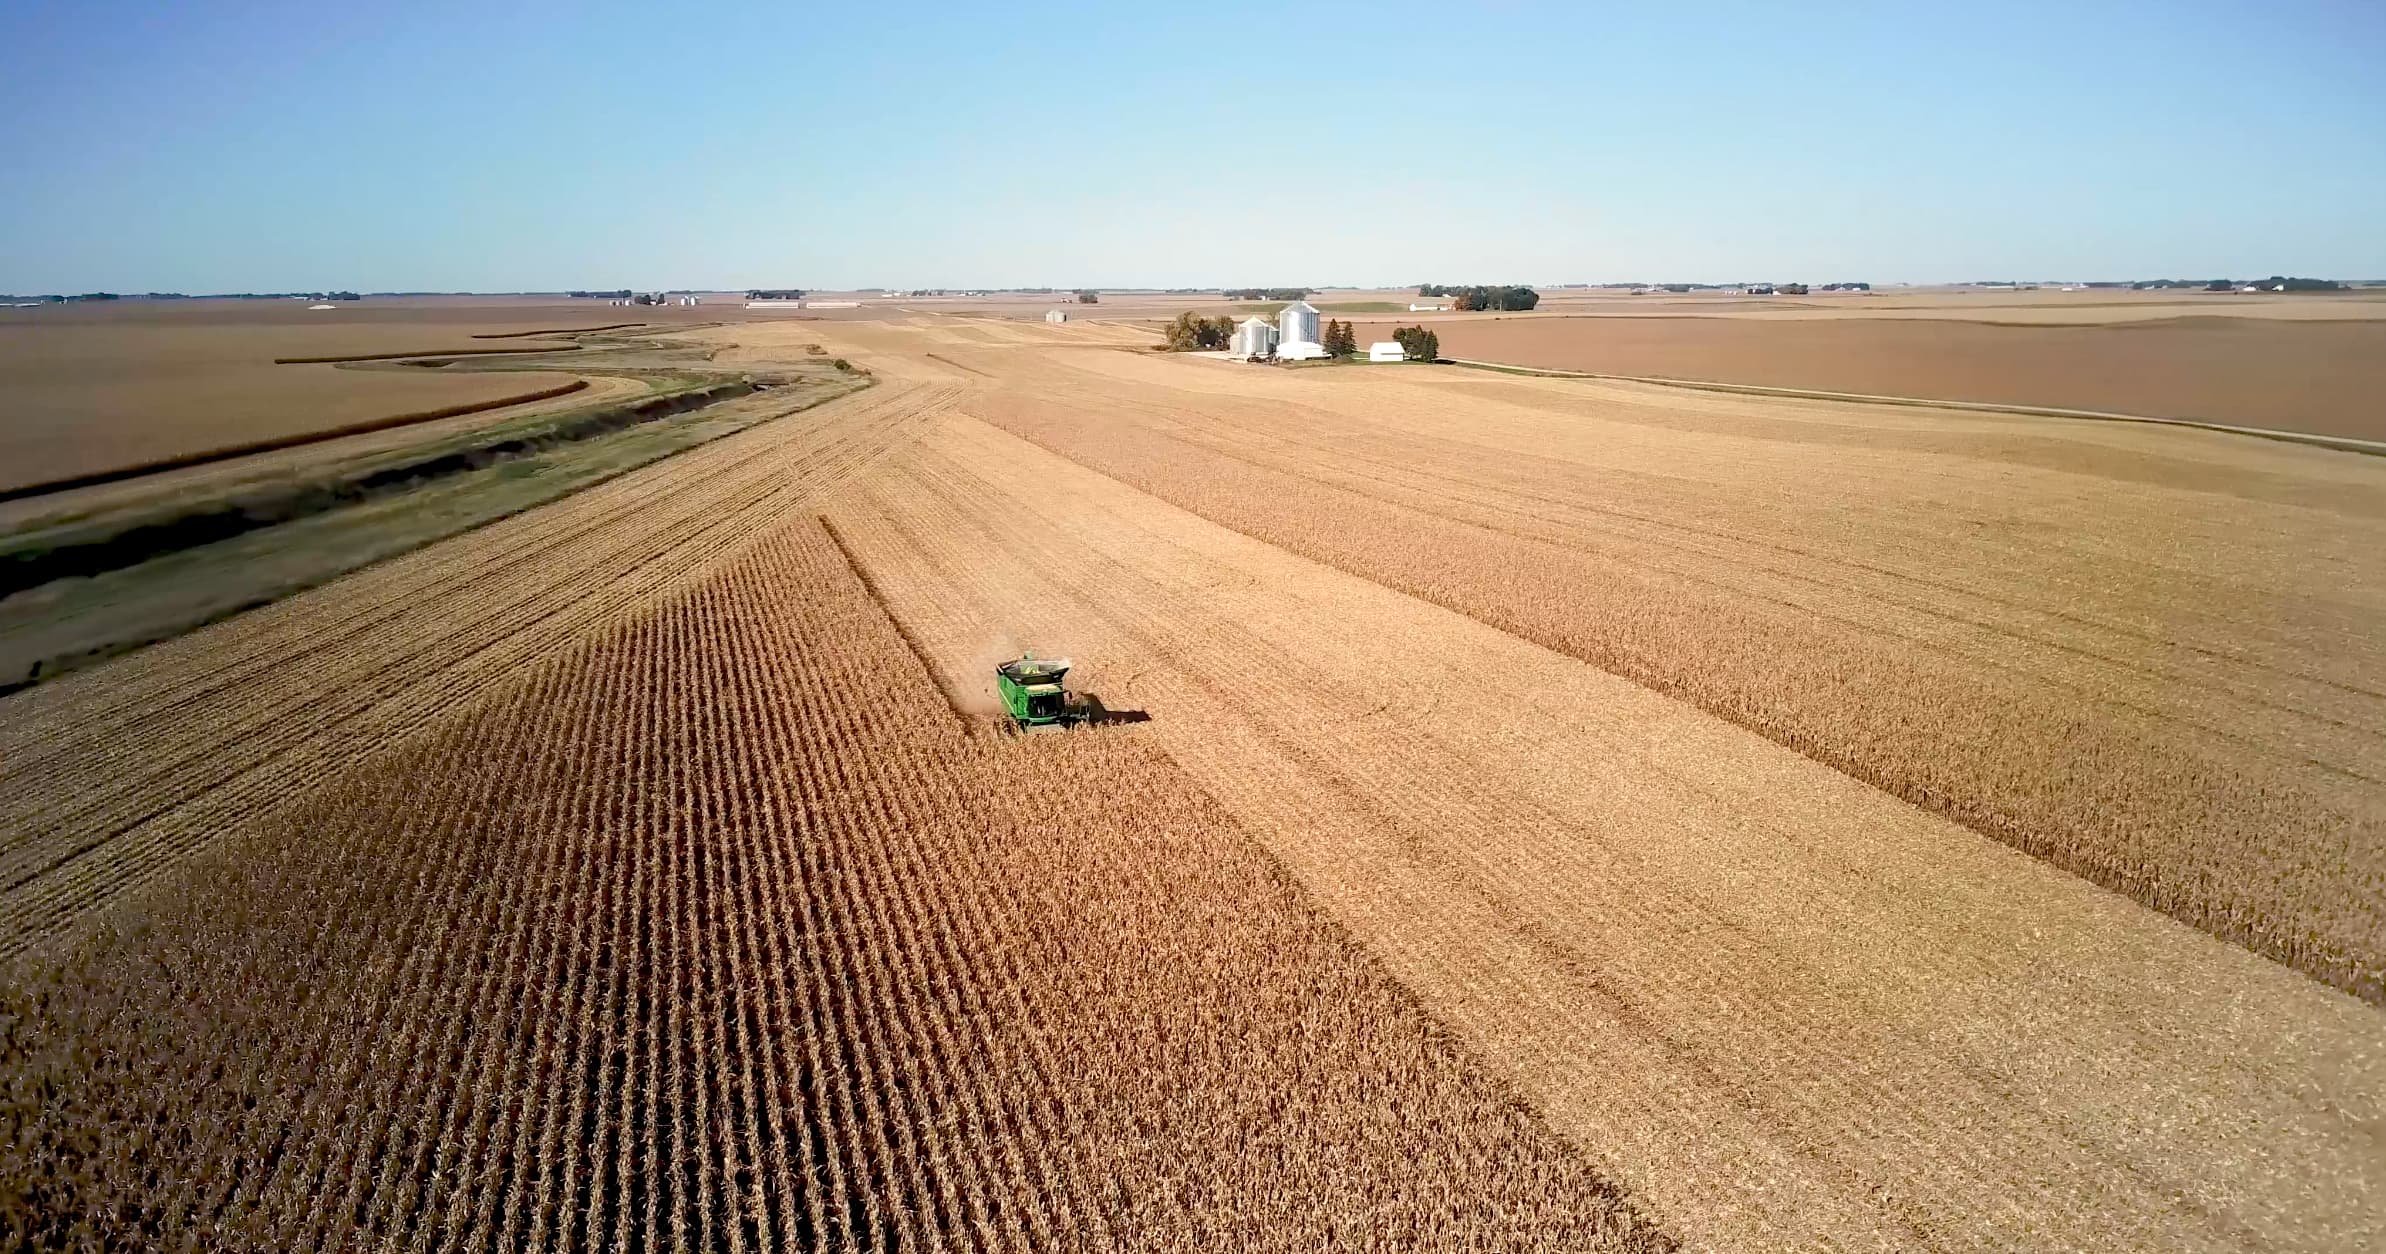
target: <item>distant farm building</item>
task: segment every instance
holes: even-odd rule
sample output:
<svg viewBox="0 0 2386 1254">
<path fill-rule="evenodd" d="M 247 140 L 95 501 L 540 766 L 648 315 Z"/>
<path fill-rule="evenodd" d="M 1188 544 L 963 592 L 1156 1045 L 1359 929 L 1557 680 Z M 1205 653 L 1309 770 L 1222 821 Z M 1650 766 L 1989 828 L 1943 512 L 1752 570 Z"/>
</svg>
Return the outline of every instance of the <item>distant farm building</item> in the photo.
<svg viewBox="0 0 2386 1254">
<path fill-rule="evenodd" d="M 1254 316 L 1240 323 L 1233 334 L 1230 347 L 1234 356 L 1246 358 L 1270 357 L 1276 354 L 1279 338 L 1278 328 L 1263 318 Z"/>
<path fill-rule="evenodd" d="M 1044 320 L 1048 323 L 1066 323 L 1069 319 L 1069 315 L 1065 310 L 1057 309 L 1051 309 L 1044 316 Z"/>
<path fill-rule="evenodd" d="M 1430 303 L 1410 303 L 1408 307 L 1410 312 L 1446 312 L 1449 307 L 1445 305 Z"/>
<path fill-rule="evenodd" d="M 1407 354 L 1400 343 L 1388 341 L 1371 343 L 1368 350 L 1368 361 L 1373 362 L 1399 362 L 1405 360 Z"/>
<path fill-rule="evenodd" d="M 1314 343 L 1319 342 L 1321 325 L 1319 310 L 1305 301 L 1293 301 L 1280 311 L 1278 320 L 1279 344 Z"/>
<path fill-rule="evenodd" d="M 1320 343 L 1320 315 L 1317 309 L 1305 301 L 1295 300 L 1279 312 L 1277 356 L 1294 359 L 1306 359 L 1325 355 Z M 1315 348 L 1315 352 L 1298 351 Z"/>
<path fill-rule="evenodd" d="M 760 299 L 746 301 L 745 309 L 801 309 L 807 307 L 807 302 L 799 299 Z"/>
</svg>

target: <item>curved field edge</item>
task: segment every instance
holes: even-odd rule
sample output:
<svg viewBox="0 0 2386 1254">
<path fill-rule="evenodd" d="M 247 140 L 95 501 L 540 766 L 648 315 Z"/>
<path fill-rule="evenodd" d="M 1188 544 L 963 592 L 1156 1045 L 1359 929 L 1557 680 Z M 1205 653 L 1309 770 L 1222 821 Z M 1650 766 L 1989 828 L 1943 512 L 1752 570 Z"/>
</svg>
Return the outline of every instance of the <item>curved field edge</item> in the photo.
<svg viewBox="0 0 2386 1254">
<path fill-rule="evenodd" d="M 432 359 L 572 352 L 583 347 L 576 344 L 493 347 L 488 346 L 404 351 L 389 351 L 355 354 L 277 357 L 272 362 L 277 365 L 310 364 L 331 364 L 390 361 L 419 358 Z"/>
<path fill-rule="evenodd" d="M 808 518 L 770 534 L 697 586 L 474 699 L 427 732 L 358 766 L 295 812 L 257 822 L 68 954 L 7 974 L 0 1034 L 13 1136 L 0 1144 L 0 1227 L 30 1242 L 173 1246 L 199 1236 L 238 1248 L 628 1248 L 1379 1249 L 1389 1233 L 1421 1248 L 1653 1250 L 1672 1247 L 1610 1183 L 1482 1068 L 1159 751 L 1111 734 L 1019 741 L 968 736 L 828 537 Z"/>
<path fill-rule="evenodd" d="M 642 322 L 622 322 L 594 326 L 563 328 L 547 328 L 518 331 L 473 334 L 471 338 L 478 340 L 490 340 L 524 338 L 549 335 L 562 336 L 583 334 L 640 327 L 650 325 Z"/>
<path fill-rule="evenodd" d="M 1702 586 L 1672 587 L 1531 527 L 1513 533 L 1484 511 L 1455 508 L 1456 498 L 1396 487 L 1370 457 L 1337 469 L 1324 447 L 1353 454 L 1354 432 L 1276 431 L 1249 413 L 1217 427 L 1179 421 L 1151 425 L 1131 410 L 1102 425 L 1022 400 L 985 408 L 980 416 L 1031 443 L 1224 527 L 1442 607 L 1689 703 L 1852 777 L 2168 915 L 2374 1003 L 2386 1003 L 2386 927 L 2374 868 L 2356 855 L 2382 822 L 2377 808 L 2347 813 L 2183 747 L 2146 742 L 2042 692 L 2020 711 L 1993 671 L 1938 664 L 1928 678 L 1901 675 L 1917 658 L 1875 658 L 1777 607 L 1746 604 Z M 1887 680 L 1945 688 L 1909 709 L 1875 689 Z M 1593 606 L 1519 593 L 1550 583 L 1600 590 Z M 2149 857 L 2135 844 L 2157 829 L 2171 837 L 2170 855 Z M 1994 712 L 1995 728 L 1949 719 L 1949 711 Z M 1535 518 L 1549 502 L 1527 496 L 1508 504 Z M 2320 854 L 2337 844 L 2356 852 L 2333 864 Z M 2180 832 L 2203 833 L 2201 844 L 2180 845 Z M 2192 846 L 2200 863 L 2174 856 Z"/>
<path fill-rule="evenodd" d="M 587 379 L 573 379 L 563 384 L 527 392 L 420 411 L 413 411 L 267 440 L 249 442 L 118 468 L 0 490 L 1 503 L 113 483 L 336 440 L 563 397 L 588 389 L 591 385 Z"/>
</svg>

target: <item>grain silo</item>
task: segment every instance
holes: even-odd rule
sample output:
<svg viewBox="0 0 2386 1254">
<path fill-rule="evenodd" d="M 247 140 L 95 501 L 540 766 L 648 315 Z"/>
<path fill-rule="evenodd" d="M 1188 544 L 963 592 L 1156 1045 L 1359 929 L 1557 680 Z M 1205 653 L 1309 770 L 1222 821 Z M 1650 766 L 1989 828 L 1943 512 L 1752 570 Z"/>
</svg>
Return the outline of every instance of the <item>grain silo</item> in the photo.
<svg viewBox="0 0 2386 1254">
<path fill-rule="evenodd" d="M 1320 343 L 1320 327 L 1319 310 L 1305 301 L 1295 301 L 1284 307 L 1279 316 L 1279 345 L 1298 343 Z"/>
<path fill-rule="evenodd" d="M 1234 356 L 1248 358 L 1273 356 L 1278 340 L 1278 329 L 1262 317 L 1253 316 L 1238 325 L 1231 343 L 1231 350 Z"/>
</svg>

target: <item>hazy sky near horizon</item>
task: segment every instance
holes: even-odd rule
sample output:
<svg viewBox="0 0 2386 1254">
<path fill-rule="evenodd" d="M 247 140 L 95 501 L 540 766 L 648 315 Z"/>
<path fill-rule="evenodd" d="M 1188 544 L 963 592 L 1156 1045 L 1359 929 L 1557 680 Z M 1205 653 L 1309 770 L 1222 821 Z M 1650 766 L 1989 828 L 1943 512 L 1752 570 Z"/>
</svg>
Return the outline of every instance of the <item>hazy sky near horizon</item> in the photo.
<svg viewBox="0 0 2386 1254">
<path fill-rule="evenodd" d="M 1788 279 L 1897 281 L 2297 274 L 2386 279 L 2386 3 L 1601 4 L 1131 5 L 118 4 L 11 0 L 0 11 L 0 292 L 1104 285 L 1125 286 Z"/>
</svg>

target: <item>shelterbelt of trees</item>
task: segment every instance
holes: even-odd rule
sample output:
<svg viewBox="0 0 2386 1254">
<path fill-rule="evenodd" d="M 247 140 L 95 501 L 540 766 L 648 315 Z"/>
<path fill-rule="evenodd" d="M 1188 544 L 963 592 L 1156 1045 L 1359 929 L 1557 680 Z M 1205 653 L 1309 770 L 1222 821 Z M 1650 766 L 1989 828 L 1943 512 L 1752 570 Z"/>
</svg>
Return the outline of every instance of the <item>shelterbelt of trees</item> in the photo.
<svg viewBox="0 0 2386 1254">
<path fill-rule="evenodd" d="M 1417 290 L 1418 295 L 1426 297 L 1453 297 L 1455 309 L 1462 311 L 1495 310 L 1504 311 L 1526 311 L 1537 307 L 1539 294 L 1530 286 L 1464 286 L 1423 284 Z"/>
</svg>

